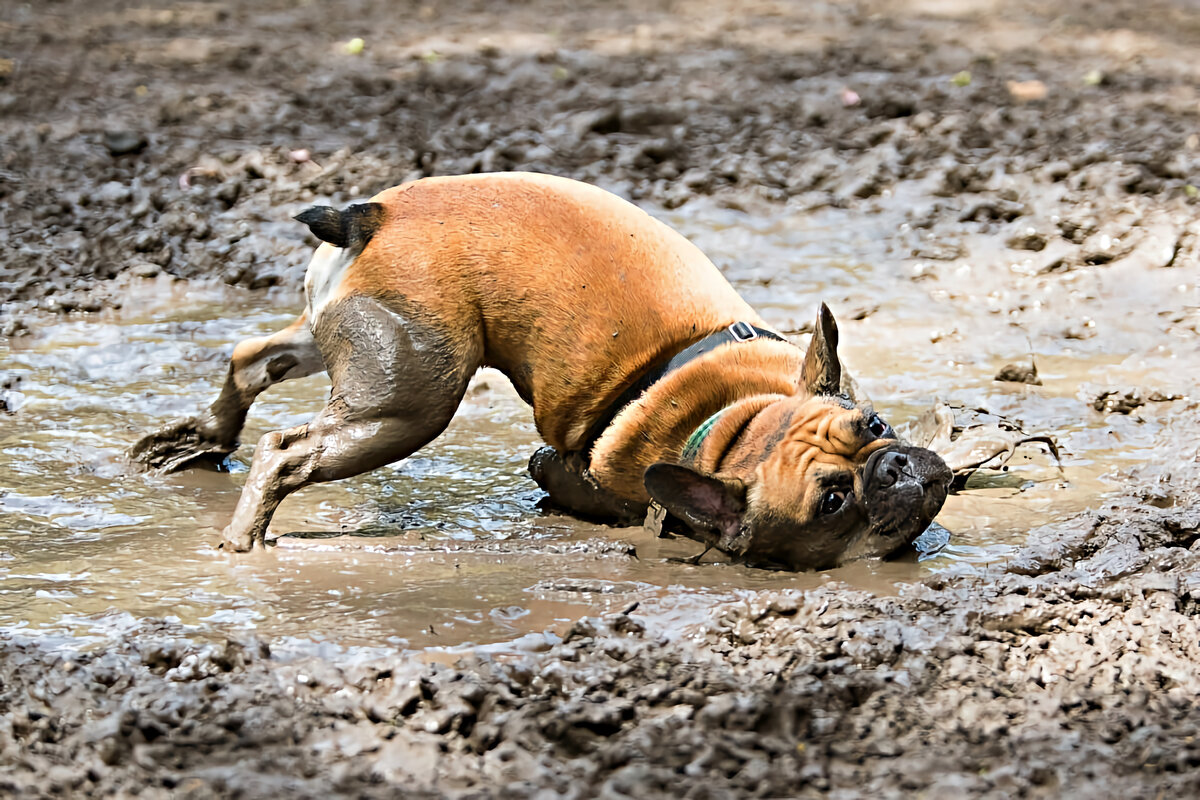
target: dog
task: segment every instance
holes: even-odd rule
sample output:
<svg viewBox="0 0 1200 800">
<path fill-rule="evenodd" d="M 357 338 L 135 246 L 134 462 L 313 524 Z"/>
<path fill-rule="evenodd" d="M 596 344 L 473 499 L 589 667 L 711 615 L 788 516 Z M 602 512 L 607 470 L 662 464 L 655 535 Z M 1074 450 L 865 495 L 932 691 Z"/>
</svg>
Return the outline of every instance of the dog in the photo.
<svg viewBox="0 0 1200 800">
<path fill-rule="evenodd" d="M 321 241 L 306 270 L 304 314 L 282 331 L 236 345 L 221 394 L 206 411 L 148 434 L 130 449 L 129 457 L 142 467 L 165 472 L 223 458 L 235 449 L 248 409 L 262 391 L 279 382 L 327 370 L 333 387 L 324 409 L 305 425 L 263 435 L 221 546 L 241 552 L 264 540 L 272 515 L 283 498 L 309 484 L 347 478 L 405 458 L 438 436 L 448 426 L 476 369 L 490 365 L 505 374 L 532 412 L 544 446 L 530 459 L 530 474 L 554 504 L 580 516 L 630 524 L 656 514 L 676 530 L 753 565 L 799 570 L 829 568 L 862 557 L 889 557 L 907 548 L 941 510 L 952 474 L 936 453 L 904 443 L 868 403 L 859 403 L 838 358 L 836 320 L 822 303 L 807 351 L 789 342 L 760 318 L 692 242 L 632 204 L 589 184 L 531 172 L 425 178 L 383 191 L 368 202 L 339 210 L 316 206 L 296 216 Z"/>
</svg>

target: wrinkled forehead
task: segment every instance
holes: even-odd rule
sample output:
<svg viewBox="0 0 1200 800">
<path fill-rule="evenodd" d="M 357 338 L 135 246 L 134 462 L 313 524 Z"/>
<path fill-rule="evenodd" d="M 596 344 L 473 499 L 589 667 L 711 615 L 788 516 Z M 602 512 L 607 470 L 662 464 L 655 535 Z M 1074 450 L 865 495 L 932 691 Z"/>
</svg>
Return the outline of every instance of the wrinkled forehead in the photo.
<svg viewBox="0 0 1200 800">
<path fill-rule="evenodd" d="M 862 464 L 871 453 L 889 443 L 871 435 L 868 430 L 870 413 L 842 398 L 834 397 L 817 397 L 804 402 L 793 414 L 788 429 L 780 446 L 782 456 L 796 467 L 802 469 L 822 465 L 838 469 L 853 469 Z"/>
</svg>

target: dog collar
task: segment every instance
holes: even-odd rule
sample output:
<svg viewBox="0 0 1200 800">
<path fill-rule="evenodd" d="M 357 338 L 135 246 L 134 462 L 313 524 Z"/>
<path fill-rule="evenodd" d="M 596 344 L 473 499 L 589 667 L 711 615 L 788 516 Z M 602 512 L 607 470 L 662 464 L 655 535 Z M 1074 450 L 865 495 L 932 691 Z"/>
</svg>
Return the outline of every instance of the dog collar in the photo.
<svg viewBox="0 0 1200 800">
<path fill-rule="evenodd" d="M 708 418 L 695 429 L 686 442 L 680 457 L 683 464 L 691 464 L 698 455 L 701 446 L 722 414 L 727 409 L 723 408 Z"/>
<path fill-rule="evenodd" d="M 581 451 L 589 456 L 596 442 L 621 410 L 636 400 L 653 385 L 667 375 L 695 359 L 729 342 L 744 343 L 763 338 L 786 342 L 782 337 L 773 332 L 742 321 L 737 321 L 725 328 L 705 337 L 649 368 L 611 404 L 592 427 L 585 438 Z M 715 417 L 709 421 L 715 423 Z"/>
</svg>

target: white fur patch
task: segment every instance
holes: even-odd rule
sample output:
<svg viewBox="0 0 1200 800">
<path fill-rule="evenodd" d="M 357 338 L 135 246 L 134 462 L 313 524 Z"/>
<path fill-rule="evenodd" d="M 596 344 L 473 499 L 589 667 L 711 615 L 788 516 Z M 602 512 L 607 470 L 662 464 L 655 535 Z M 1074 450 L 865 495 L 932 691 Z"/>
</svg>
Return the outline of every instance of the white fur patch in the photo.
<svg viewBox="0 0 1200 800">
<path fill-rule="evenodd" d="M 354 261 L 348 251 L 323 242 L 315 252 L 306 270 L 305 285 L 309 323 L 310 328 L 314 327 L 318 317 L 331 298 L 335 295 L 348 267 Z"/>
</svg>

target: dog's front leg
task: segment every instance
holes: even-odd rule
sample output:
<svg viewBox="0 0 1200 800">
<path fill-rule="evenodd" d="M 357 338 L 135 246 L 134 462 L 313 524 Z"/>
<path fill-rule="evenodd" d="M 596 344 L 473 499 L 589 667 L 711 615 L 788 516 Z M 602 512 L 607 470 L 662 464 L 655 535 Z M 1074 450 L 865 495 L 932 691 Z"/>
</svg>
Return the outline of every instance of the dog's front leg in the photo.
<svg viewBox="0 0 1200 800">
<path fill-rule="evenodd" d="M 529 474 L 548 495 L 554 504 L 582 516 L 606 520 L 615 520 L 623 524 L 639 524 L 645 516 L 647 506 L 623 498 L 600 486 L 587 468 L 585 459 L 579 453 L 571 453 L 564 456 L 552 447 L 546 446 L 536 451 L 529 461 Z"/>
</svg>

